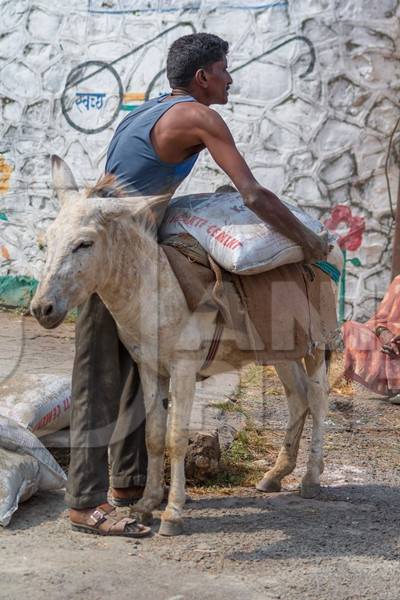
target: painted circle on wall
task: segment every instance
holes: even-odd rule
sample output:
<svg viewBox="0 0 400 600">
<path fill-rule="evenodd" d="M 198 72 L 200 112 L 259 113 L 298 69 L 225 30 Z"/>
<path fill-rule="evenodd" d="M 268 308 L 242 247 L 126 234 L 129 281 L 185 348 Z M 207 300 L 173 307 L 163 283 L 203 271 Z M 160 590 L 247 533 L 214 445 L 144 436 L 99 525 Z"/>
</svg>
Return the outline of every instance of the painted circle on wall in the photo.
<svg viewBox="0 0 400 600">
<path fill-rule="evenodd" d="M 62 112 L 67 121 L 74 129 L 87 134 L 94 134 L 102 131 L 110 126 L 118 116 L 123 99 L 123 88 L 121 80 L 115 68 L 105 62 L 92 60 L 82 63 L 73 68 L 69 74 L 66 83 L 61 99 Z"/>
</svg>

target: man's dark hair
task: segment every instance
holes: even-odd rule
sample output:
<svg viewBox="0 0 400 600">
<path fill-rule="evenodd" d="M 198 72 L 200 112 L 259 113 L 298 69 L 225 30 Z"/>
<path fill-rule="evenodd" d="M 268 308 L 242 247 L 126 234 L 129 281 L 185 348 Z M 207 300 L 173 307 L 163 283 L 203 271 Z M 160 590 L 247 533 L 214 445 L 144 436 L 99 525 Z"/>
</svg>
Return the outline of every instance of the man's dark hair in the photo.
<svg viewBox="0 0 400 600">
<path fill-rule="evenodd" d="M 215 35 L 207 33 L 198 33 L 183 36 L 174 41 L 169 50 L 167 61 L 167 77 L 172 88 L 187 85 L 192 79 L 199 68 L 206 68 L 215 62 L 222 60 L 228 52 L 229 46 L 227 42 Z"/>
</svg>

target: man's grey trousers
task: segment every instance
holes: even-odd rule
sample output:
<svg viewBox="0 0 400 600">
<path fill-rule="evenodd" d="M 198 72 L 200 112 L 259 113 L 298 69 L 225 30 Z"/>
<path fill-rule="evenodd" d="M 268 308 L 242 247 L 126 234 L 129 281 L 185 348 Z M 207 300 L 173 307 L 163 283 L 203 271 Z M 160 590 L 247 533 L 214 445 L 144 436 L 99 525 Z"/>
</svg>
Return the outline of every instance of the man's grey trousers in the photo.
<svg viewBox="0 0 400 600">
<path fill-rule="evenodd" d="M 71 453 L 66 498 L 69 507 L 79 509 L 94 507 L 106 501 L 109 485 L 121 488 L 146 484 L 147 456 L 145 446 L 145 416 L 143 400 L 137 367 L 119 339 L 115 322 L 98 296 L 93 294 L 80 310 L 76 326 L 76 350 L 72 380 Z"/>
</svg>

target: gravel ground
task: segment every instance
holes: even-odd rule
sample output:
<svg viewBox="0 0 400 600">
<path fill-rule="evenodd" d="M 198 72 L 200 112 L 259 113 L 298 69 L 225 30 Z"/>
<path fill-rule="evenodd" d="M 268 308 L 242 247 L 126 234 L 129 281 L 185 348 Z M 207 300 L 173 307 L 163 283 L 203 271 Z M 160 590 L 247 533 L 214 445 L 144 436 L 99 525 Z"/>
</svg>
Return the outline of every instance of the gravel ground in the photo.
<svg viewBox="0 0 400 600">
<path fill-rule="evenodd" d="M 128 595 L 139 600 L 249 599 L 316 600 L 397 600 L 400 596 L 400 480 L 399 449 L 400 407 L 369 396 L 364 392 L 334 387 L 327 423 L 326 464 L 321 497 L 313 500 L 300 499 L 297 490 L 307 456 L 310 429 L 308 424 L 300 451 L 298 468 L 288 479 L 283 493 L 262 495 L 249 488 L 233 488 L 206 494 L 197 488 L 189 491 L 193 499 L 186 507 L 185 535 L 171 539 L 155 535 L 138 543 L 130 540 L 106 539 L 70 531 L 62 493 L 41 494 L 20 507 L 9 527 L 0 532 L 0 599 L 19 599 L 28 594 L 31 600 L 41 599 L 45 595 L 53 599 L 107 600 Z M 268 466 L 274 459 L 283 435 L 286 409 L 279 384 L 269 371 L 262 387 L 254 385 L 242 402 L 253 423 L 264 430 L 269 441 L 268 452 L 261 464 Z M 60 368 L 72 357 L 73 332 L 67 324 L 59 335 L 43 333 L 43 341 L 29 321 L 24 349 L 28 356 L 20 361 L 21 366 L 33 364 L 34 372 L 49 370 L 54 356 Z M 7 340 L 19 325 L 14 317 L 1 315 L 2 356 L 8 356 Z"/>
</svg>

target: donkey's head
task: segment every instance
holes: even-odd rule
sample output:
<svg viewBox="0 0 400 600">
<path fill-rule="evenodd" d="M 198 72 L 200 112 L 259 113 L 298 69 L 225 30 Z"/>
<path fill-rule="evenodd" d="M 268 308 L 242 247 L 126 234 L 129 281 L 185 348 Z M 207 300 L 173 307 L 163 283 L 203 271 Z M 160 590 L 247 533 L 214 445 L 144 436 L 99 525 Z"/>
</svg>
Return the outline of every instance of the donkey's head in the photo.
<svg viewBox="0 0 400 600">
<path fill-rule="evenodd" d="M 112 274 L 116 240 L 116 225 L 121 218 L 130 220 L 152 204 L 149 198 L 137 198 L 99 197 L 103 191 L 96 187 L 89 192 L 80 192 L 70 169 L 60 157 L 52 156 L 52 174 L 54 187 L 61 204 L 61 208 L 57 217 L 47 230 L 47 257 L 42 280 L 31 303 L 31 311 L 43 327 L 53 328 L 61 323 L 69 310 L 81 304 L 93 293 L 104 287 Z M 161 199 L 151 199 L 157 201 Z"/>
</svg>

